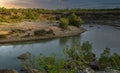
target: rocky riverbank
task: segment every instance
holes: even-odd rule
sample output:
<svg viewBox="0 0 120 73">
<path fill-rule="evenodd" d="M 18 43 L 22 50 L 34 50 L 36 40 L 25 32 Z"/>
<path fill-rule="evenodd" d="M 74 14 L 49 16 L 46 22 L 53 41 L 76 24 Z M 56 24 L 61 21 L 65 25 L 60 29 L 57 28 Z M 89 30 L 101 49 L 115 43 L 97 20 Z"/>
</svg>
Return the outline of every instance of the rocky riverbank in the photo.
<svg viewBox="0 0 120 73">
<path fill-rule="evenodd" d="M 48 39 L 61 37 L 72 36 L 77 35 L 85 31 L 86 30 L 82 28 L 78 28 L 73 26 L 69 26 L 68 29 L 63 29 L 58 27 L 57 23 L 49 23 L 45 22 L 47 23 L 41 22 L 20 22 L 22 23 L 17 23 L 11 24 L 1 25 L 0 28 L 0 33 L 1 31 L 0 36 L 0 44 L 10 43 L 19 42 L 33 41 L 37 40 Z M 55 24 L 57 25 L 54 25 Z"/>
</svg>

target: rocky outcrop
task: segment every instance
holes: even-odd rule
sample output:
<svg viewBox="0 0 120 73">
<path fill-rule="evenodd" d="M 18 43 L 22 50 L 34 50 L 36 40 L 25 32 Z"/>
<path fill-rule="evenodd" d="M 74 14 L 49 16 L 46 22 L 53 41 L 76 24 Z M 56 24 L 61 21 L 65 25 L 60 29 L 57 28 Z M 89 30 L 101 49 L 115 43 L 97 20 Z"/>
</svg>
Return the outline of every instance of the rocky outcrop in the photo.
<svg viewBox="0 0 120 73">
<path fill-rule="evenodd" d="M 39 36 L 50 35 L 50 34 L 53 35 L 54 34 L 52 29 L 37 29 L 39 30 L 34 30 L 34 34 L 35 36 Z"/>
<path fill-rule="evenodd" d="M 19 72 L 13 69 L 2 69 L 1 71 L 0 69 L 0 73 L 17 73 Z"/>
<path fill-rule="evenodd" d="M 23 60 L 29 59 L 31 54 L 28 52 L 27 52 L 23 54 L 18 57 L 18 59 Z"/>
</svg>

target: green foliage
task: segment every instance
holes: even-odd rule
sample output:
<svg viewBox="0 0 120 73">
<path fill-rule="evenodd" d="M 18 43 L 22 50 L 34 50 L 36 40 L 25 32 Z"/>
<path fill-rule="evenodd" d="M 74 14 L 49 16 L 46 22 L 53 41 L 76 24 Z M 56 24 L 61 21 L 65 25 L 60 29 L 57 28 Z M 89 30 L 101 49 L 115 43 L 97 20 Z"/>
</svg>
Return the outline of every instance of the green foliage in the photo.
<svg viewBox="0 0 120 73">
<path fill-rule="evenodd" d="M 102 53 L 99 59 L 99 61 L 103 69 L 110 66 L 110 61 L 109 63 L 110 55 L 110 49 L 109 48 L 105 48 L 104 52 Z"/>
<path fill-rule="evenodd" d="M 116 53 L 114 53 L 110 58 L 110 60 L 112 68 L 119 70 L 120 70 L 120 56 Z"/>
<path fill-rule="evenodd" d="M 64 29 L 67 29 L 69 24 L 69 20 L 66 18 L 61 18 L 60 21 L 60 25 L 59 26 Z"/>
<path fill-rule="evenodd" d="M 77 42 L 74 42 L 71 47 L 69 47 L 67 46 L 64 50 L 63 48 L 63 52 L 65 59 L 57 59 L 55 55 L 49 56 L 48 57 L 43 55 L 36 56 L 32 58 L 31 62 L 33 67 L 37 69 L 46 73 L 77 73 L 78 70 L 83 70 L 88 67 L 89 67 L 90 63 L 95 61 L 96 57 L 95 59 L 95 55 L 92 51 L 92 45 L 87 41 L 82 44 L 82 46 L 79 42 L 75 43 Z M 108 49 L 107 47 L 101 55 L 99 59 L 98 57 L 98 60 L 100 64 L 100 66 L 104 69 L 108 67 L 112 67 L 111 68 L 119 70 L 120 68 L 119 69 L 120 63 L 120 57 L 119 55 L 115 53 L 112 55 L 111 55 L 109 47 Z"/>
<path fill-rule="evenodd" d="M 88 61 L 85 59 L 86 55 L 84 53 L 85 51 L 88 52 L 84 49 L 81 48 L 84 47 L 89 47 L 90 50 L 91 48 L 90 49 L 91 46 L 89 42 L 85 42 L 84 45 L 85 46 L 80 45 L 80 43 L 75 43 L 71 46 L 73 47 L 66 47 L 63 51 L 65 55 L 63 55 L 67 57 L 67 59 L 61 59 L 57 60 L 55 56 L 55 55 L 48 57 L 41 55 L 37 56 L 32 58 L 32 64 L 33 66 L 41 71 L 43 71 L 49 73 L 77 73 L 78 70 L 81 69 L 83 70 L 84 69 L 87 67 L 88 67 L 89 61 Z M 79 67 L 80 65 L 80 69 Z"/>
<path fill-rule="evenodd" d="M 96 58 L 94 53 L 92 51 L 92 45 L 87 41 L 83 43 L 81 47 L 82 47 L 83 51 L 82 51 L 85 57 L 84 59 L 90 63 L 91 62 L 95 61 L 95 57 Z"/>
<path fill-rule="evenodd" d="M 73 25 L 77 27 L 80 27 L 82 25 L 83 21 L 82 19 L 73 13 L 72 13 L 69 19 L 71 25 Z"/>
<path fill-rule="evenodd" d="M 17 19 L 22 20 L 24 18 L 22 16 L 18 16 L 14 15 L 15 16 L 11 16 L 11 19 Z"/>
<path fill-rule="evenodd" d="M 37 13 L 29 11 L 26 15 L 26 19 L 34 19 L 32 20 L 38 19 L 39 15 Z"/>
<path fill-rule="evenodd" d="M 115 53 L 112 55 L 111 55 L 109 47 L 108 49 L 107 47 L 101 55 L 99 59 L 100 64 L 103 69 L 107 68 L 108 67 L 116 69 L 118 69 L 119 71 L 120 67 L 120 56 L 116 53 Z"/>
<path fill-rule="evenodd" d="M 36 9 L 38 8 L 34 9 L 36 8 L 30 9 L 31 8 L 26 9 L 20 8 L 21 9 L 17 9 L 11 8 L 12 9 L 7 9 L 3 7 L 1 8 L 0 9 L 0 22 L 17 22 L 22 20 L 20 19 L 25 20 L 23 19 L 27 20 L 26 19 L 30 20 L 28 19 L 33 20 L 39 20 L 43 18 L 44 19 L 52 21 L 53 20 L 54 22 L 55 18 L 53 17 L 54 18 L 42 17 L 40 19 L 40 14 L 51 14 L 55 15 L 53 14 L 60 13 L 62 15 L 65 13 L 69 13 L 67 14 L 72 13 L 82 13 L 86 14 L 90 13 L 94 14 L 95 13 L 101 13 L 99 14 L 103 13 L 107 13 L 105 12 L 110 13 L 108 12 L 112 13 L 111 12 L 117 13 L 116 14 L 120 12 L 120 8 L 112 9 L 79 9 L 81 8 L 73 9 L 58 9 L 54 10 L 42 9 Z M 69 21 L 71 21 L 70 24 L 78 27 L 82 24 L 83 21 L 82 20 L 80 17 L 75 16 L 75 14 L 72 14 L 71 17 L 74 17 Z M 14 17 L 19 19 L 12 19 L 11 21 L 11 17 L 15 18 L 13 17 L 14 15 L 17 17 Z M 107 15 L 103 16 L 106 17 L 106 16 Z M 11 14 L 12 13 L 14 14 Z M 22 17 L 24 18 L 21 18 Z"/>
<path fill-rule="evenodd" d="M 54 55 L 49 57 L 43 56 L 44 55 L 40 55 L 35 57 L 32 59 L 33 66 L 41 71 L 48 73 L 76 73 L 76 69 L 75 68 L 71 70 L 69 69 L 65 69 L 64 67 L 66 62 L 64 61 L 66 60 L 61 60 L 63 59 L 59 60 L 59 61 L 58 63 Z"/>
<path fill-rule="evenodd" d="M 0 22 L 6 22 L 8 20 L 4 17 L 0 17 Z"/>
</svg>

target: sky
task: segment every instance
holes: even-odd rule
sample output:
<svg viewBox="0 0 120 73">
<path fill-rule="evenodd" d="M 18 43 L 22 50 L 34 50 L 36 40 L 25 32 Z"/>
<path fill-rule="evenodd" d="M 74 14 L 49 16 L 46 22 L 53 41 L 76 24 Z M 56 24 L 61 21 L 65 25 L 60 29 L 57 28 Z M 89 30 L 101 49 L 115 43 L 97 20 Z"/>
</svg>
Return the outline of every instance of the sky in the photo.
<svg viewBox="0 0 120 73">
<path fill-rule="evenodd" d="M 13 8 L 39 8 L 54 9 L 69 8 L 120 8 L 120 0 L 0 0 L 0 7 Z"/>
</svg>

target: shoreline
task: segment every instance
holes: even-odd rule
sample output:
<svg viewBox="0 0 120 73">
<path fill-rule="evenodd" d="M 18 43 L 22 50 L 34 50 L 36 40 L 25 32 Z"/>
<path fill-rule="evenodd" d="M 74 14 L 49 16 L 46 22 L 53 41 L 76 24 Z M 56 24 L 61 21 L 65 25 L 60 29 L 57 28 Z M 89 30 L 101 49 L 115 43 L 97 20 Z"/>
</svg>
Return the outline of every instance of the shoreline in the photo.
<svg viewBox="0 0 120 73">
<path fill-rule="evenodd" d="M 52 34 L 52 33 L 39 36 L 34 36 L 22 37 L 8 38 L 0 40 L 0 45 L 7 44 L 12 44 L 18 42 L 18 43 L 21 42 L 27 42 L 32 41 L 43 40 L 56 38 L 67 37 L 78 35 L 86 31 L 84 28 L 80 27 L 80 28 L 73 26 L 69 26 L 69 28 L 65 30 L 62 29 L 57 26 L 44 26 L 48 29 L 52 30 L 54 34 Z M 46 30 L 46 29 L 45 27 L 44 29 L 43 27 L 42 30 L 44 30 Z M 42 29 L 40 29 L 37 28 L 38 31 L 39 29 L 40 31 Z"/>
</svg>

